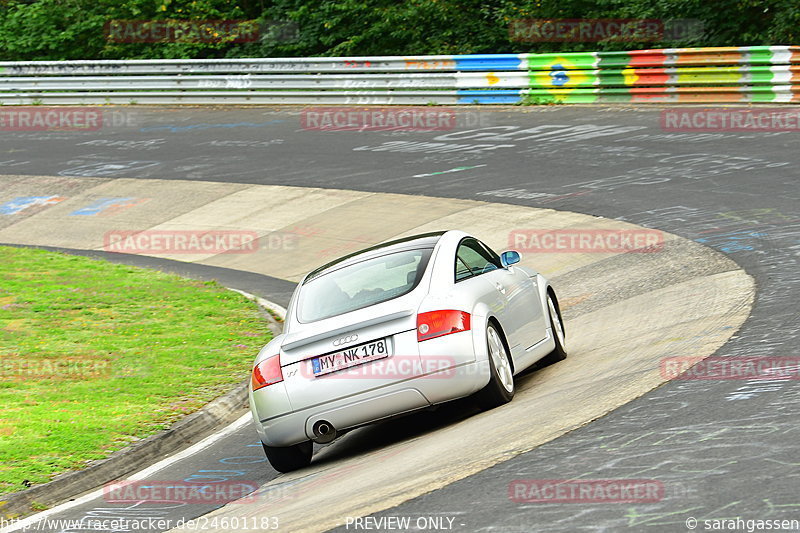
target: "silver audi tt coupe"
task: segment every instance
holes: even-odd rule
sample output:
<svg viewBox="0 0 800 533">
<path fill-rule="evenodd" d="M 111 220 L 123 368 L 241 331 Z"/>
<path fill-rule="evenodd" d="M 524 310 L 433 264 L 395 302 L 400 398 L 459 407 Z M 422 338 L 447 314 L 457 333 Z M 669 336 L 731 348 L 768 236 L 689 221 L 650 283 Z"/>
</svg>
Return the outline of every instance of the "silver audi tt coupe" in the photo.
<svg viewBox="0 0 800 533">
<path fill-rule="evenodd" d="M 546 277 L 518 265 L 520 254 L 509 250 L 499 256 L 476 238 L 459 230 L 424 234 L 384 243 L 337 259 L 307 274 L 296 288 L 287 309 L 284 332 L 269 342 L 259 353 L 253 367 L 249 397 L 251 411 L 266 454 L 274 468 L 284 473 L 310 464 L 313 441 L 324 443 L 353 428 L 474 394 L 480 405 L 489 408 L 509 402 L 515 394 L 514 375 L 539 361 L 554 362 L 566 358 L 564 329 L 556 296 Z"/>
</svg>

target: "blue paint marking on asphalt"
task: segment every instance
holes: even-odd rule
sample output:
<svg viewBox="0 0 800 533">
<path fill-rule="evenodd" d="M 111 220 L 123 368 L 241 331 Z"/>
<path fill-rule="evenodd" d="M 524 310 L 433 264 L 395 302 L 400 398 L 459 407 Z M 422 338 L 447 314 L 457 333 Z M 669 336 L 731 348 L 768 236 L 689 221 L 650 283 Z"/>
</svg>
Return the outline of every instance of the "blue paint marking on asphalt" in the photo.
<svg viewBox="0 0 800 533">
<path fill-rule="evenodd" d="M 137 199 L 132 197 L 122 197 L 120 198 L 103 198 L 92 204 L 72 212 L 69 216 L 90 216 L 97 215 L 108 209 L 115 207 L 128 207 L 136 203 Z"/>
<path fill-rule="evenodd" d="M 18 197 L 1 205 L 0 206 L 0 214 L 10 215 L 17 214 L 26 209 L 33 206 L 41 206 L 50 205 L 58 202 L 64 199 L 57 196 L 27 196 L 23 197 Z"/>
<path fill-rule="evenodd" d="M 731 232 L 711 235 L 707 237 L 693 239 L 697 242 L 708 245 L 726 253 L 730 253 L 738 251 L 748 251 L 753 250 L 755 241 L 768 236 L 768 234 L 750 230 L 742 230 Z"/>
<path fill-rule="evenodd" d="M 169 131 L 174 133 L 183 131 L 196 130 L 201 130 L 217 128 L 225 128 L 227 129 L 239 127 L 261 127 L 273 124 L 282 123 L 286 121 L 278 119 L 259 123 L 249 122 L 227 123 L 218 124 L 206 123 L 192 124 L 184 126 L 168 125 L 148 127 L 140 129 L 140 132 Z"/>
</svg>

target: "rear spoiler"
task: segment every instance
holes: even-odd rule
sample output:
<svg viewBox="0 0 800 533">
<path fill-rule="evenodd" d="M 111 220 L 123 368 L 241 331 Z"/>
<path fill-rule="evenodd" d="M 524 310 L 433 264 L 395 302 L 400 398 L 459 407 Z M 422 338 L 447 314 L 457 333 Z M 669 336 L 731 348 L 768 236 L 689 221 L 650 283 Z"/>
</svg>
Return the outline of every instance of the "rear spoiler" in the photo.
<svg viewBox="0 0 800 533">
<path fill-rule="evenodd" d="M 314 335 L 309 336 L 305 336 L 302 332 L 288 336 L 286 340 L 281 347 L 284 350 L 290 350 L 301 347 L 326 338 L 350 332 L 357 329 L 371 326 L 403 318 L 413 315 L 415 310 L 405 310 L 374 318 L 352 324 Z M 290 340 L 295 337 L 298 340 Z"/>
</svg>

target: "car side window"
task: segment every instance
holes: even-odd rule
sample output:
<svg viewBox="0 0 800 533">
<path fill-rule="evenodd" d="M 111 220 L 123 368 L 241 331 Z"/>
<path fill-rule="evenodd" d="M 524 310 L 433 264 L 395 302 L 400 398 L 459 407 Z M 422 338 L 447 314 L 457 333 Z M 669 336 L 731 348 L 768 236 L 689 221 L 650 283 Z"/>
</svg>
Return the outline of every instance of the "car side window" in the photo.
<svg viewBox="0 0 800 533">
<path fill-rule="evenodd" d="M 503 268 L 502 263 L 500 256 L 489 247 L 489 246 L 482 242 L 478 241 L 479 244 L 482 248 L 488 255 L 491 259 L 494 264 L 499 268 Z"/>
<path fill-rule="evenodd" d="M 469 277 L 479 275 L 500 268 L 499 258 L 494 257 L 477 239 L 467 238 L 460 243 L 456 253 L 455 276 L 455 281 L 460 281 Z"/>
<path fill-rule="evenodd" d="M 472 276 L 472 273 L 469 268 L 461 259 L 457 257 L 455 267 L 455 282 L 462 280 Z"/>
</svg>

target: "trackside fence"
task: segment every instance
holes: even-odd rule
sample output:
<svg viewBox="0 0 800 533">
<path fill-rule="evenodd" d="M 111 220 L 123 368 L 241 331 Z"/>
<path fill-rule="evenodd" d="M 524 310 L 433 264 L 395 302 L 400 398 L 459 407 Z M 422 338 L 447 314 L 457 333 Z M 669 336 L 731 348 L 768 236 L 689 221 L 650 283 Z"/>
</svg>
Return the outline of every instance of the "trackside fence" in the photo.
<svg viewBox="0 0 800 533">
<path fill-rule="evenodd" d="M 800 46 L 754 46 L 573 53 L 415 56 L 411 57 L 263 58 L 233 59 L 66 61 L 44 62 L 0 62 L 0 105 L 127 104 L 344 104 L 404 105 L 423 104 L 676 103 L 800 103 Z"/>
</svg>

